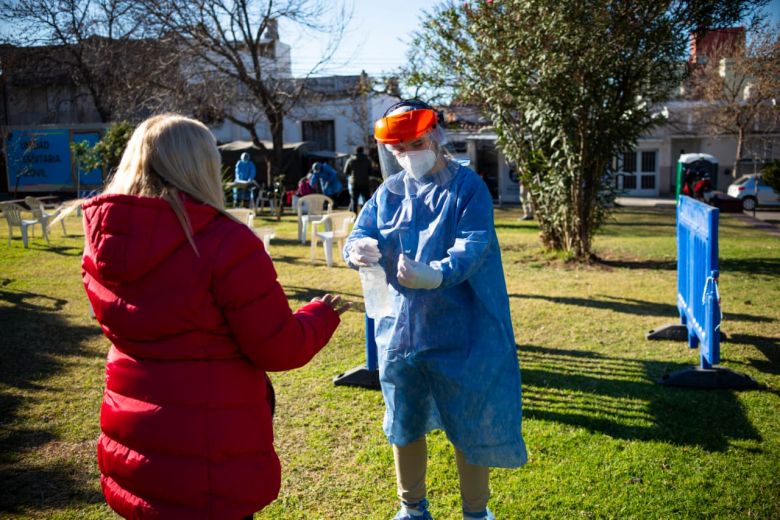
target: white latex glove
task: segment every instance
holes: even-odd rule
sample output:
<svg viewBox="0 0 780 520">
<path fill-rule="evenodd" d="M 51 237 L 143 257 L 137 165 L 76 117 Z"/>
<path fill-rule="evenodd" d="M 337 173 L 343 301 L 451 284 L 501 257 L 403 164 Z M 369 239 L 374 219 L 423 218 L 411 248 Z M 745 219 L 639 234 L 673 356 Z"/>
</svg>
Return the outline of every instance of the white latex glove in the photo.
<svg viewBox="0 0 780 520">
<path fill-rule="evenodd" d="M 378 248 L 378 242 L 376 239 L 369 237 L 365 237 L 356 240 L 352 243 L 349 255 L 349 259 L 352 264 L 365 267 L 377 264 L 382 256 Z"/>
<path fill-rule="evenodd" d="M 413 289 L 435 289 L 441 285 L 443 276 L 441 271 L 433 268 L 428 265 L 409 258 L 402 254 L 399 258 L 397 276 L 398 281 L 402 286 Z"/>
</svg>

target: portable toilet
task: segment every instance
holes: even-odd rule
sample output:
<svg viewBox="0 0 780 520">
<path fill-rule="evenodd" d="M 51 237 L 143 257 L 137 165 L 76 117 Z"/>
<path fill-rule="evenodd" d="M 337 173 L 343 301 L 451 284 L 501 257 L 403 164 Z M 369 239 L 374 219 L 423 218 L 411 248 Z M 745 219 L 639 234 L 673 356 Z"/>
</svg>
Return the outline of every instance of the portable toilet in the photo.
<svg viewBox="0 0 780 520">
<path fill-rule="evenodd" d="M 697 178 L 705 177 L 709 177 L 714 187 L 717 181 L 718 165 L 718 160 L 712 155 L 701 153 L 690 153 L 680 155 L 677 165 L 676 176 L 676 203 L 678 204 L 684 178 L 683 175 L 686 170 L 693 170 Z"/>
</svg>

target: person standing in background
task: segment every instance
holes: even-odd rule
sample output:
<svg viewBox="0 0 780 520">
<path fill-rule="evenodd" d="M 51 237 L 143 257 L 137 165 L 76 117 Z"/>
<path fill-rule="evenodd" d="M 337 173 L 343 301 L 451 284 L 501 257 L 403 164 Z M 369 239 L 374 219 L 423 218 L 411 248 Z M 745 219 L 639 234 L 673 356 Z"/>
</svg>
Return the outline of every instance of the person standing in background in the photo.
<svg viewBox="0 0 780 520">
<path fill-rule="evenodd" d="M 242 205 L 244 201 L 252 201 L 253 192 L 256 188 L 255 182 L 256 176 L 256 168 L 250 157 L 249 153 L 244 152 L 235 166 L 234 183 L 238 185 L 233 187 L 233 198 L 234 206 L 237 204 Z"/>
<path fill-rule="evenodd" d="M 533 204 L 531 198 L 530 191 L 526 187 L 525 183 L 521 180 L 518 181 L 519 187 L 519 195 L 522 208 L 523 212 L 523 216 L 519 219 L 524 221 L 528 220 L 532 220 L 534 217 Z"/>
<path fill-rule="evenodd" d="M 348 181 L 348 187 L 350 194 L 350 205 L 349 210 L 357 213 L 359 200 L 362 195 L 364 205 L 370 197 L 370 177 L 372 168 L 371 163 L 367 155 L 365 155 L 363 146 L 357 146 L 353 154 L 347 161 L 344 168 L 344 174 Z"/>
</svg>

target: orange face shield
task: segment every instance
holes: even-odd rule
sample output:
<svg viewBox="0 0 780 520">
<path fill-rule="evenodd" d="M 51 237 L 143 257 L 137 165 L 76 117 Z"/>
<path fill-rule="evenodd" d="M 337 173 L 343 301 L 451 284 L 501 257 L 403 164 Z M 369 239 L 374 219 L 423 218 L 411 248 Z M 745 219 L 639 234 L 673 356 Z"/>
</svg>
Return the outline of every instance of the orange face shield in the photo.
<svg viewBox="0 0 780 520">
<path fill-rule="evenodd" d="M 381 144 L 397 144 L 401 142 L 417 139 L 436 126 L 437 118 L 436 113 L 432 110 L 428 109 L 418 109 L 381 118 L 375 124 L 374 131 L 377 142 Z"/>
</svg>

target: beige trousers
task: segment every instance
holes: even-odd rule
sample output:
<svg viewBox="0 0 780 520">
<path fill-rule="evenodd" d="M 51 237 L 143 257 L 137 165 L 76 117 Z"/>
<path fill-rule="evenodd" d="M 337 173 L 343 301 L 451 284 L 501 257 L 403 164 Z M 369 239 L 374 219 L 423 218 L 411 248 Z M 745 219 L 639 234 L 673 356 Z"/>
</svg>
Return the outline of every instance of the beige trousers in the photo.
<svg viewBox="0 0 780 520">
<path fill-rule="evenodd" d="M 405 446 L 393 445 L 393 448 L 397 479 L 398 497 L 406 503 L 417 503 L 426 497 L 426 486 L 425 481 L 427 461 L 427 446 L 424 436 L 419 439 Z M 489 487 L 489 467 L 470 465 L 466 460 L 464 454 L 456 448 L 455 453 L 459 476 L 463 511 L 469 512 L 479 512 L 485 510 L 490 496 Z"/>
</svg>

